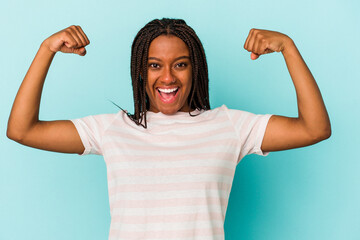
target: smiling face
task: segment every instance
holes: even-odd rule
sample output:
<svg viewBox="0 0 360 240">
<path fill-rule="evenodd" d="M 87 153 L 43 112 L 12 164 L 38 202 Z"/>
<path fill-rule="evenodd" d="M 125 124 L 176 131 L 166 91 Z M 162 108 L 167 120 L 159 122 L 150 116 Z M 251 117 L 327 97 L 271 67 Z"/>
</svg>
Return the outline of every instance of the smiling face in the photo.
<svg viewBox="0 0 360 240">
<path fill-rule="evenodd" d="M 161 112 L 165 114 L 173 114 L 179 111 L 185 112 L 190 110 L 187 100 L 192 86 L 192 69 L 188 46 L 179 38 L 172 35 L 161 35 L 152 41 L 149 47 L 149 53 L 148 58 L 146 92 L 150 101 L 150 111 L 155 112 Z"/>
</svg>

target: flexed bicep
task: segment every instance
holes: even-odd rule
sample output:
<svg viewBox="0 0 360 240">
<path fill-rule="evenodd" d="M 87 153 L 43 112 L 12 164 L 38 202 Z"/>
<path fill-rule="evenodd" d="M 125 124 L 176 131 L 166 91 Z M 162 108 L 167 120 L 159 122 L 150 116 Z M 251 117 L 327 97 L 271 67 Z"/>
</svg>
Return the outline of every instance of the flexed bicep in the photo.
<svg viewBox="0 0 360 240">
<path fill-rule="evenodd" d="M 11 139 L 25 145 L 41 149 L 60 152 L 73 153 L 81 153 L 84 149 L 78 133 L 73 124 L 69 120 L 49 121 L 39 121 L 39 115 L 40 101 L 45 79 L 50 66 L 55 54 L 59 51 L 67 53 L 74 53 L 83 56 L 86 54 L 85 48 L 90 42 L 80 26 L 73 25 L 52 35 L 42 43 L 19 89 L 14 101 L 8 121 L 7 132 L 7 136 Z"/>
<path fill-rule="evenodd" d="M 69 120 L 57 120 L 55 121 L 40 121 L 22 136 L 18 138 L 12 139 L 22 144 L 31 147 L 49 151 L 59 152 L 66 153 L 76 153 L 80 154 L 84 152 L 84 147 L 80 137 L 73 123 Z"/>
<path fill-rule="evenodd" d="M 275 115 L 272 115 L 267 125 L 261 147 L 262 151 L 267 152 L 284 150 L 302 147 L 308 146 L 316 143 L 327 138 L 327 135 L 320 135 L 313 133 L 306 128 L 298 118 L 293 118 Z"/>
</svg>

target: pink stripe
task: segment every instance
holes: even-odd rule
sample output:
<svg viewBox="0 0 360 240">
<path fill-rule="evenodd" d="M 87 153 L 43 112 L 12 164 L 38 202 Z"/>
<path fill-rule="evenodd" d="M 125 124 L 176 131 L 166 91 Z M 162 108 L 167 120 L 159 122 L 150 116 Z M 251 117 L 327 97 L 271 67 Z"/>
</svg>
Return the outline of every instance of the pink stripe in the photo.
<svg viewBox="0 0 360 240">
<path fill-rule="evenodd" d="M 157 192 L 172 191 L 176 190 L 179 191 L 200 190 L 204 191 L 204 187 L 209 190 L 220 190 L 229 191 L 232 185 L 224 182 L 218 183 L 220 182 L 186 182 L 184 183 L 175 183 L 153 184 L 124 184 L 115 186 L 108 189 L 109 197 L 118 192 Z"/>
<path fill-rule="evenodd" d="M 149 133 L 139 133 L 139 135 L 135 135 L 134 133 L 130 133 L 127 131 L 123 131 L 123 129 L 119 130 L 109 129 L 106 133 L 107 136 L 111 136 L 118 137 L 120 136 L 125 139 L 131 139 L 136 140 L 143 139 L 141 140 L 148 139 L 149 139 Z M 179 136 L 182 140 L 186 140 L 201 139 L 206 138 L 209 136 L 209 132 L 207 130 L 206 132 L 193 134 L 195 133 L 187 133 L 189 134 Z M 229 125 L 224 127 L 213 129 L 211 129 L 211 134 L 214 136 L 220 134 L 229 133 L 235 137 L 234 128 Z M 154 141 L 161 143 L 166 143 L 170 141 L 163 136 L 165 135 L 151 135 L 151 140 Z M 177 142 L 177 139 L 174 139 L 175 142 Z"/>
<path fill-rule="evenodd" d="M 108 180 L 112 180 L 112 179 L 120 177 L 120 178 L 125 177 L 143 177 L 150 176 L 155 178 L 158 177 L 170 176 L 185 175 L 183 176 L 196 175 L 204 174 L 215 175 L 226 176 L 233 177 L 235 170 L 221 167 L 196 166 L 198 167 L 188 167 L 166 168 L 156 168 L 152 169 L 148 168 L 136 168 L 138 169 L 130 168 L 126 169 L 126 168 L 111 171 L 111 175 L 108 175 Z"/>
<path fill-rule="evenodd" d="M 229 119 L 227 115 L 226 114 L 213 119 L 208 119 L 205 121 L 195 121 L 185 122 L 187 121 L 181 122 L 177 121 L 170 124 L 167 124 L 167 120 L 163 121 L 155 120 L 158 121 L 154 124 L 153 125 L 150 121 L 151 126 L 149 129 L 145 130 L 146 129 L 141 129 L 142 132 L 146 132 L 147 134 L 155 132 L 155 133 L 160 130 L 161 130 L 162 133 L 171 133 L 173 130 L 175 125 L 176 126 L 176 130 L 182 130 L 187 131 L 185 130 L 189 129 L 190 124 L 192 128 L 195 129 L 199 126 L 206 125 L 210 128 L 214 126 L 215 128 L 218 123 L 222 124 L 226 123 L 229 124 Z"/>
<path fill-rule="evenodd" d="M 178 155 L 174 155 L 170 153 L 166 154 L 166 153 L 162 154 L 162 156 L 137 155 L 133 155 L 119 154 L 113 155 L 109 158 L 112 160 L 108 161 L 110 160 L 106 158 L 105 159 L 107 162 L 109 169 L 112 165 L 112 163 L 117 164 L 115 163 L 121 162 L 144 161 L 144 160 L 154 162 L 170 162 L 184 160 L 194 159 L 199 160 L 214 159 L 218 156 L 221 156 L 221 161 L 227 161 L 232 162 L 236 158 L 237 160 L 237 156 L 233 153 L 221 152 L 217 152 L 215 153 L 198 153 Z"/>
<path fill-rule="evenodd" d="M 121 231 L 123 230 L 114 229 L 110 229 L 110 232 L 109 237 L 114 237 L 128 239 L 147 239 L 145 238 L 158 239 L 187 238 L 191 237 L 210 236 L 220 235 L 224 235 L 224 229 L 222 228 L 215 228 L 201 229 L 198 228 L 194 229 L 187 230 L 165 231 L 153 231 L 147 230 L 143 232 Z M 213 239 L 211 238 L 209 237 L 209 239 Z"/>
<path fill-rule="evenodd" d="M 224 220 L 224 216 L 220 213 L 195 213 L 191 214 L 184 214 L 162 215 L 140 216 L 134 216 L 112 215 L 111 220 L 113 222 L 120 222 L 124 224 L 136 224 L 157 223 L 177 223 L 181 222 L 200 221 L 204 221 L 209 222 L 213 220 L 223 221 Z"/>
<path fill-rule="evenodd" d="M 208 197 L 204 198 L 178 198 L 166 199 L 144 200 L 114 200 L 111 204 L 113 208 L 144 208 L 165 207 L 173 207 L 196 206 L 201 206 L 218 205 L 227 206 L 227 199 L 219 197 Z"/>
<path fill-rule="evenodd" d="M 126 152 L 133 151 L 159 151 L 159 150 L 163 151 L 167 151 L 186 150 L 188 151 L 192 149 L 205 148 L 211 148 L 212 146 L 217 147 L 221 146 L 228 147 L 235 147 L 239 146 L 239 145 L 238 141 L 234 138 L 234 139 L 225 138 L 227 139 L 214 140 L 200 143 L 184 145 L 182 146 L 175 146 L 157 145 L 157 143 L 156 143 L 152 145 L 137 145 L 126 143 L 118 142 L 120 143 L 112 142 L 104 143 L 102 147 L 102 149 L 106 149 L 108 151 L 116 149 L 120 149 L 119 148 L 120 145 L 125 151 L 124 147 L 126 147 Z"/>
</svg>

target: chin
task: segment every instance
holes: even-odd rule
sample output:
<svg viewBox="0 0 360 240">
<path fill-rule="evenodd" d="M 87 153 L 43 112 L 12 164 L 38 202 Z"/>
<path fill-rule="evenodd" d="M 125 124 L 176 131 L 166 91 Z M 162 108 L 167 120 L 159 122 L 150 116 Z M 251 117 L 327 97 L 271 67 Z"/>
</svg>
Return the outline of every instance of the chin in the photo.
<svg viewBox="0 0 360 240">
<path fill-rule="evenodd" d="M 172 108 L 170 109 L 164 108 L 166 109 L 159 109 L 160 112 L 167 115 L 172 115 L 178 112 L 180 110 L 176 108 Z"/>
</svg>

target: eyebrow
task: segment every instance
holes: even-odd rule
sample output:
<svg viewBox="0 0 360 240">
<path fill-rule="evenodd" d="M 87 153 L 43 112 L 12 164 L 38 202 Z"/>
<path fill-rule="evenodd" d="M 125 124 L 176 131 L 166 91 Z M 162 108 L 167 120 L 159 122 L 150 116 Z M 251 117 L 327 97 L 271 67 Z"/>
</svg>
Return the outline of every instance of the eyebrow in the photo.
<svg viewBox="0 0 360 240">
<path fill-rule="evenodd" d="M 185 59 L 183 58 L 187 59 L 191 59 L 190 58 L 189 56 L 181 56 L 176 58 L 175 57 L 174 61 L 180 60 L 181 59 Z M 148 60 L 152 60 L 163 61 L 161 59 L 154 57 L 149 57 Z"/>
</svg>

